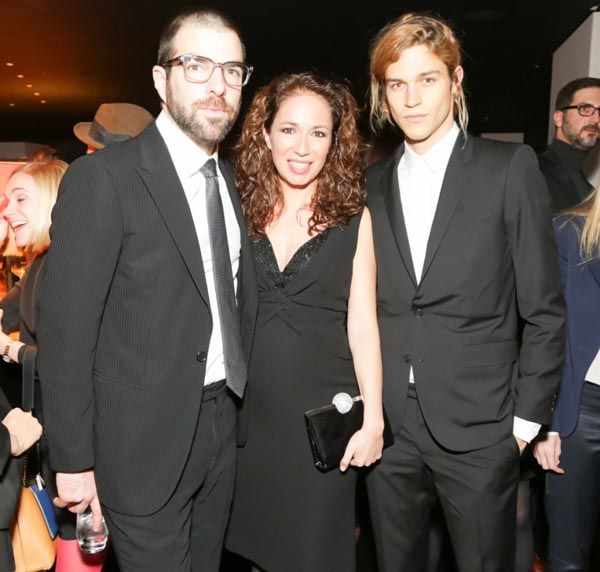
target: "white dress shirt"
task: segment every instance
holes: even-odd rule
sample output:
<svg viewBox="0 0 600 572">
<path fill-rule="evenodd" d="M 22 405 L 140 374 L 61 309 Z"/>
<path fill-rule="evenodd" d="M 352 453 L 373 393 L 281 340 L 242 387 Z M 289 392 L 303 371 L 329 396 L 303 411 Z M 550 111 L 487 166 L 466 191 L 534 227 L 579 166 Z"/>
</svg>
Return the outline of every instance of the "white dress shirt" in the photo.
<svg viewBox="0 0 600 572">
<path fill-rule="evenodd" d="M 405 142 L 405 150 L 399 162 L 397 170 L 401 202 L 415 276 L 420 283 L 430 233 L 436 210 L 445 174 L 451 154 L 460 131 L 456 122 L 444 137 L 423 154 L 419 154 Z M 514 416 L 513 435 L 529 443 L 539 433 L 540 425 Z M 415 383 L 414 371 L 411 365 L 409 376 L 409 383 Z"/>
<path fill-rule="evenodd" d="M 207 287 L 213 324 L 207 357 L 204 386 L 225 378 L 225 371 L 220 319 L 213 274 L 212 257 L 206 210 L 206 180 L 199 170 L 210 157 L 216 160 L 220 195 L 223 205 L 227 236 L 234 281 L 234 287 L 237 292 L 237 275 L 241 250 L 240 230 L 225 181 L 218 167 L 218 154 L 208 155 L 181 130 L 167 113 L 162 111 L 156 121 L 156 125 L 167 147 L 187 199 L 197 235 Z M 172 192 L 179 192 L 176 188 Z"/>
<path fill-rule="evenodd" d="M 586 371 L 585 381 L 598 385 L 600 385 L 600 349 L 596 355 L 587 372 Z"/>
</svg>

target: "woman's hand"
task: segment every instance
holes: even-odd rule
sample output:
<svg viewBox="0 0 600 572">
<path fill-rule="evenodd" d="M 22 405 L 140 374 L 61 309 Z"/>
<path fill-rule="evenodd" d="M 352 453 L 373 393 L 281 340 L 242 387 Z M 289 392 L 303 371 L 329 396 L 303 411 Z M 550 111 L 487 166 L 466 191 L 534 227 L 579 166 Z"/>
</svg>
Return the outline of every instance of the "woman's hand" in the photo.
<svg viewBox="0 0 600 572">
<path fill-rule="evenodd" d="M 11 344 L 9 350 L 8 354 L 8 358 L 14 362 L 18 363 L 19 351 L 24 344 L 21 342 L 12 338 L 3 331 L 2 326 L 3 311 L 4 310 L 0 309 L 0 356 L 4 356 L 7 344 Z"/>
<path fill-rule="evenodd" d="M 42 434 L 42 427 L 37 419 L 29 412 L 25 412 L 19 408 L 13 408 L 5 417 L 1 422 L 8 430 L 10 435 L 11 451 L 11 455 L 18 456 L 22 454 L 26 451 L 35 443 L 39 440 Z"/>
<path fill-rule="evenodd" d="M 364 467 L 369 466 L 379 460 L 382 456 L 383 442 L 383 422 L 381 429 L 377 429 L 364 426 L 351 437 L 346 448 L 344 455 L 340 463 L 340 471 L 345 472 L 349 466 Z"/>
<path fill-rule="evenodd" d="M 0 356 L 2 356 L 6 347 L 7 344 L 13 341 L 12 338 L 3 332 L 1 328 L 1 313 L 2 311 L 0 309 Z"/>
<path fill-rule="evenodd" d="M 550 470 L 559 474 L 564 474 L 565 471 L 559 465 L 561 453 L 561 439 L 559 435 L 547 434 L 540 437 L 533 445 L 533 453 L 540 466 L 545 470 Z"/>
</svg>

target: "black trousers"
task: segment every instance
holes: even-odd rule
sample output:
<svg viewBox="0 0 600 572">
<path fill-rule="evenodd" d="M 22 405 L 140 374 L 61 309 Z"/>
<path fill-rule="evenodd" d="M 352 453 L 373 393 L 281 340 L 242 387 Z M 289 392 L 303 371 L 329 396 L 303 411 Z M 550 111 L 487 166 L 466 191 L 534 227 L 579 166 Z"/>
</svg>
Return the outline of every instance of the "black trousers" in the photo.
<svg viewBox="0 0 600 572">
<path fill-rule="evenodd" d="M 0 529 L 0 569 L 4 572 L 14 572 L 15 568 L 13 557 L 12 546 L 10 532 L 8 529 Z"/>
<path fill-rule="evenodd" d="M 431 435 L 421 412 L 415 390 L 411 386 L 402 428 L 393 445 L 384 451 L 383 459 L 368 475 L 367 484 L 380 572 L 420 572 L 426 570 L 431 510 L 437 496 L 440 502 L 448 528 L 458 567 L 461 572 L 508 572 L 514 570 L 515 548 L 516 499 L 519 470 L 519 450 L 515 439 L 511 436 L 492 446 L 478 450 L 458 453 L 442 448 Z"/>
<path fill-rule="evenodd" d="M 579 420 L 576 430 L 571 436 L 562 439 L 560 465 L 566 471 L 563 476 L 548 471 L 546 478 L 545 502 L 549 531 L 547 562 L 548 572 L 588 572 L 589 568 L 590 555 L 600 511 L 600 387 L 589 383 L 584 383 L 581 401 Z"/>
<path fill-rule="evenodd" d="M 231 504 L 235 473 L 236 406 L 223 382 L 206 387 L 191 450 L 187 462 L 176 489 L 166 505 L 154 514 L 142 516 L 127 515 L 102 507 L 121 572 L 218 572 L 220 563 L 223 541 Z M 151 474 L 142 477 L 152 479 Z"/>
</svg>

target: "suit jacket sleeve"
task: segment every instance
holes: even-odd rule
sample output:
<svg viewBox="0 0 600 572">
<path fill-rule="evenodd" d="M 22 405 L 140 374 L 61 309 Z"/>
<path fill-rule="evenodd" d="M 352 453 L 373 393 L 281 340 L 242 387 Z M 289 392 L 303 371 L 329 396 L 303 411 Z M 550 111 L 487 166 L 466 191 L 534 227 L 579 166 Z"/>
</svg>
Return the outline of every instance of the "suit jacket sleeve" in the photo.
<svg viewBox="0 0 600 572">
<path fill-rule="evenodd" d="M 529 147 L 521 146 L 512 156 L 507 174 L 505 205 L 508 244 L 511 251 L 519 312 L 524 323 L 519 360 L 519 369 L 514 388 L 515 402 L 515 415 L 529 421 L 546 424 L 550 421 L 554 396 L 560 380 L 564 347 L 564 306 L 548 195 L 545 182 L 539 170 L 535 155 Z"/>
<path fill-rule="evenodd" d="M 94 467 L 93 429 L 94 408 L 93 375 L 96 346 L 105 303 L 118 260 L 122 238 L 122 225 L 119 197 L 107 168 L 100 157 L 91 156 L 74 162 L 63 178 L 52 217 L 51 246 L 47 256 L 45 272 L 38 299 L 38 367 L 43 399 L 51 467 L 56 471 L 77 472 Z"/>
</svg>

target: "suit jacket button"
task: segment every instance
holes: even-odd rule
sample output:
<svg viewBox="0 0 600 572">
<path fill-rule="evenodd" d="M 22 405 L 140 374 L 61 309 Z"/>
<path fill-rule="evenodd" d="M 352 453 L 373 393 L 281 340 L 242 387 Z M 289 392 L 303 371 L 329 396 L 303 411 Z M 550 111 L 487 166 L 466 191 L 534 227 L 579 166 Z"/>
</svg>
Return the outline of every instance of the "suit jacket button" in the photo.
<svg viewBox="0 0 600 572">
<path fill-rule="evenodd" d="M 412 356 L 408 354 L 406 354 L 403 356 L 403 360 L 405 362 L 403 363 L 410 364 L 412 360 Z"/>
<path fill-rule="evenodd" d="M 424 313 L 422 309 L 421 308 L 417 308 L 414 313 L 417 318 L 421 318 L 422 317 Z"/>
<path fill-rule="evenodd" d="M 201 363 L 205 363 L 207 359 L 207 356 L 206 352 L 202 351 L 201 351 L 197 353 L 196 356 L 197 361 Z"/>
</svg>

